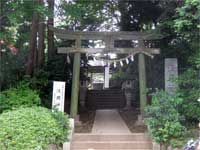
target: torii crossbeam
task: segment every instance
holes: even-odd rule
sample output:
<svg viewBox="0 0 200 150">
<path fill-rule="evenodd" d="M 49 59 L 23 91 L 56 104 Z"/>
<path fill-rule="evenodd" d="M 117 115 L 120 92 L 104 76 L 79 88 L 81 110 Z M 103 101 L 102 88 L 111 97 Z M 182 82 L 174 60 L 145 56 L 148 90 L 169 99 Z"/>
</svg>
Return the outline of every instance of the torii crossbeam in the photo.
<svg viewBox="0 0 200 150">
<path fill-rule="evenodd" d="M 51 27 L 49 28 L 53 31 L 57 38 L 65 40 L 74 40 L 75 42 L 75 46 L 71 47 L 59 47 L 58 49 L 58 53 L 66 54 L 67 53 L 116 53 L 118 54 L 123 53 L 128 54 L 136 52 L 146 53 L 153 54 L 159 54 L 160 50 L 156 48 L 147 48 L 139 46 L 140 47 L 132 48 L 134 47 L 126 48 L 118 48 L 114 46 L 115 41 L 123 40 L 127 40 L 129 41 L 134 40 L 138 40 L 138 45 L 143 45 L 143 40 L 151 40 L 158 39 L 161 37 L 159 36 L 154 34 L 150 34 L 138 32 L 129 32 L 125 31 L 115 32 L 105 32 L 87 31 L 83 32 L 79 31 L 68 31 Z M 82 44 L 81 44 L 83 40 L 101 40 L 105 42 L 105 48 L 86 48 L 82 47 Z"/>
</svg>

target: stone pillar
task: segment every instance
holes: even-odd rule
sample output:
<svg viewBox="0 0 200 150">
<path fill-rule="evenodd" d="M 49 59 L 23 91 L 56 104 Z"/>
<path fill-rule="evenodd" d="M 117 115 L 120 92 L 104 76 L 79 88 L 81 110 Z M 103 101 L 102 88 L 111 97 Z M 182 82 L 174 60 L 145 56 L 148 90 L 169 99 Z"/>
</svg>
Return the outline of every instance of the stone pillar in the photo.
<svg viewBox="0 0 200 150">
<path fill-rule="evenodd" d="M 178 76 L 178 62 L 176 58 L 166 58 L 165 61 L 165 91 L 166 91 L 171 94 L 175 93 L 177 89 L 177 85 L 173 80 L 177 78 Z"/>
<path fill-rule="evenodd" d="M 132 80 L 127 80 L 123 82 L 122 85 L 122 90 L 124 90 L 124 92 L 126 99 L 126 105 L 125 109 L 130 109 L 132 107 L 132 103 L 134 95 L 133 91 L 134 87 L 134 81 Z"/>
<path fill-rule="evenodd" d="M 132 107 L 131 105 L 132 99 L 132 93 L 129 91 L 125 91 L 126 103 L 126 109 L 128 109 Z"/>
<path fill-rule="evenodd" d="M 79 92 L 80 72 L 80 60 L 81 54 L 79 53 L 75 53 L 74 55 L 73 70 L 72 86 L 71 99 L 70 113 L 70 117 L 73 118 L 75 118 L 77 114 L 78 110 L 78 106 Z"/>
<path fill-rule="evenodd" d="M 108 63 L 109 64 L 105 67 L 104 80 L 104 88 L 107 89 L 109 88 L 109 74 L 110 68 L 110 64 Z"/>
</svg>

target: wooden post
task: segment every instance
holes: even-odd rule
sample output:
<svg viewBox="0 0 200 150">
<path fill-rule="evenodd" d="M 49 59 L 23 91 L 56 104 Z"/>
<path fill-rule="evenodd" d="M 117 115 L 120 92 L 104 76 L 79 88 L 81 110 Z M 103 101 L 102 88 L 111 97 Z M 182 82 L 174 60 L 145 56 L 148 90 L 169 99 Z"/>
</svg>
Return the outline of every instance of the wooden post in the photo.
<svg viewBox="0 0 200 150">
<path fill-rule="evenodd" d="M 147 101 L 146 92 L 146 77 L 145 62 L 145 57 L 143 53 L 141 53 L 139 54 L 139 58 L 138 62 L 139 60 L 138 66 L 139 64 L 139 82 L 140 98 L 140 111 L 142 116 L 144 116 L 144 109 L 146 105 Z"/>
<path fill-rule="evenodd" d="M 140 110 L 141 116 L 143 119 L 144 115 L 144 109 L 146 105 L 147 101 L 146 90 L 146 72 L 145 61 L 145 57 L 143 53 L 139 53 L 138 59 L 139 63 L 138 62 L 139 68 L 138 66 L 139 70 L 139 82 L 140 98 Z M 143 39 L 140 38 L 138 41 L 139 43 L 138 42 L 139 47 L 143 49 L 145 48 L 145 44 Z"/>
<path fill-rule="evenodd" d="M 77 114 L 78 110 L 78 104 L 79 92 L 79 88 L 80 72 L 80 55 L 81 57 L 80 53 L 75 53 L 74 55 L 73 70 L 72 86 L 71 99 L 70 113 L 70 117 L 73 118 L 75 118 Z"/>
</svg>

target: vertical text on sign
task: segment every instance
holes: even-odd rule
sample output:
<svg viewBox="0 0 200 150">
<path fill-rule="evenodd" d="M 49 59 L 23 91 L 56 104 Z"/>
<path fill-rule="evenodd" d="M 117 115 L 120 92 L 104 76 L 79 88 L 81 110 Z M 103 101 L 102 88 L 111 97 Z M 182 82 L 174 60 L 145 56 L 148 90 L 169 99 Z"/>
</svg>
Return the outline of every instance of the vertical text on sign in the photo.
<svg viewBox="0 0 200 150">
<path fill-rule="evenodd" d="M 170 93 L 173 94 L 176 92 L 177 88 L 177 82 L 176 84 L 175 80 L 178 76 L 178 63 L 177 58 L 166 58 L 165 61 L 165 90 Z"/>
<path fill-rule="evenodd" d="M 64 112 L 64 107 L 65 91 L 65 82 L 58 81 L 54 81 L 53 84 L 53 97 L 52 104 L 52 108 L 56 108 L 58 110 L 62 112 Z"/>
</svg>

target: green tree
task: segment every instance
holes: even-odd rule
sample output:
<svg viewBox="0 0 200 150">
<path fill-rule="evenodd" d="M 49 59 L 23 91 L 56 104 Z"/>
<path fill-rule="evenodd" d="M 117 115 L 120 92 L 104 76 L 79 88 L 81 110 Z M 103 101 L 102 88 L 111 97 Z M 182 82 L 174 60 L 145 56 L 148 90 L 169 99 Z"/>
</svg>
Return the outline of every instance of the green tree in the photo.
<svg viewBox="0 0 200 150">
<path fill-rule="evenodd" d="M 200 47 L 199 42 L 200 36 L 199 31 L 200 33 L 200 1 L 196 0 L 186 0 L 183 2 L 183 6 L 176 9 L 177 14 L 176 15 L 176 19 L 174 20 L 174 24 L 175 30 L 182 38 L 186 39 L 189 44 L 191 48 L 194 52 L 192 56 L 190 58 L 189 56 L 189 61 L 194 64 L 199 68 L 200 66 Z"/>
</svg>

